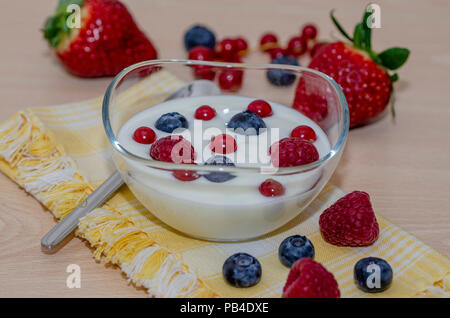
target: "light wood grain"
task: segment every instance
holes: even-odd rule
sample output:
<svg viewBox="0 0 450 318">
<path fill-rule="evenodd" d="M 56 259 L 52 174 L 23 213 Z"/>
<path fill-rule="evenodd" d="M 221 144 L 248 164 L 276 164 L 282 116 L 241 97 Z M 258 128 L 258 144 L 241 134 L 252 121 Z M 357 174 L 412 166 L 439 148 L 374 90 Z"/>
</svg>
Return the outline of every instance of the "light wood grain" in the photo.
<svg viewBox="0 0 450 318">
<path fill-rule="evenodd" d="M 397 85 L 397 119 L 395 124 L 389 116 L 369 126 L 352 130 L 345 153 L 332 182 L 347 191 L 358 189 L 371 193 L 376 211 L 446 255 L 450 255 L 450 104 L 450 43 L 448 37 L 450 22 L 447 16 L 450 6 L 449 1 L 379 1 L 382 11 L 382 28 L 374 33 L 375 50 L 395 45 L 408 46 L 412 52 L 410 60 L 400 72 L 401 81 Z M 140 297 L 146 295 L 144 291 L 129 287 L 119 270 L 94 262 L 90 249 L 78 239 L 74 239 L 57 254 L 47 255 L 40 251 L 40 238 L 55 224 L 51 214 L 10 180 L 0 175 L 0 297 L 25 296 L 97 297 L 106 296 Z M 153 40 L 163 58 L 184 58 L 186 54 L 182 46 L 182 35 L 188 26 L 196 22 L 207 23 L 221 36 L 245 35 L 255 47 L 262 32 L 273 29 L 284 40 L 297 33 L 302 24 L 312 21 L 320 25 L 322 38 L 327 39 L 333 29 L 328 17 L 329 10 L 335 5 L 338 9 L 337 14 L 349 30 L 360 17 L 366 1 L 347 1 L 232 0 L 222 1 L 200 0 L 181 1 L 169 0 L 146 1 L 139 0 L 125 0 L 140 25 Z M 110 79 L 80 79 L 67 74 L 52 56 L 39 31 L 45 18 L 54 8 L 56 0 L 10 1 L 2 6 L 0 13 L 0 38 L 2 42 L 0 53 L 0 121 L 4 120 L 19 110 L 31 106 L 51 105 L 86 99 L 103 94 Z M 80 264 L 82 271 L 82 289 L 68 289 L 66 285 L 66 266 L 72 263 Z M 254 62 L 266 62 L 267 58 L 256 52 L 248 60 Z"/>
</svg>

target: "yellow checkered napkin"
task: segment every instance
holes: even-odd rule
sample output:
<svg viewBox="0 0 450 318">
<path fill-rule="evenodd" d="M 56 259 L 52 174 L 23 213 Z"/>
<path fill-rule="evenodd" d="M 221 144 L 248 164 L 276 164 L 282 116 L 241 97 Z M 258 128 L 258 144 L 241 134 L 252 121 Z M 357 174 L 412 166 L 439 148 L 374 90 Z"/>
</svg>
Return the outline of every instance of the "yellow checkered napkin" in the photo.
<svg viewBox="0 0 450 318">
<path fill-rule="evenodd" d="M 429 296 L 448 297 L 450 289 L 450 260 L 383 218 L 377 215 L 381 227 L 379 238 L 373 246 L 361 248 L 336 247 L 324 242 L 318 229 L 318 219 L 321 212 L 345 193 L 339 189 L 329 184 L 314 202 L 301 214 L 282 228 L 258 240 L 240 243 L 214 243 L 189 238 L 170 230 L 141 205 L 130 192 L 127 187 L 123 188 L 103 206 L 93 211 L 80 222 L 76 235 L 88 241 L 95 250 L 94 256 L 119 265 L 128 278 L 137 286 L 144 286 L 152 297 L 279 297 L 289 270 L 278 261 L 277 249 L 282 240 L 289 235 L 297 234 L 308 235 L 315 247 L 317 260 L 333 273 L 337 280 L 343 297 L 396 297 Z M 101 97 L 89 101 L 50 107 L 32 108 L 18 113 L 0 126 L 0 169 L 43 204 L 58 218 L 64 217 L 114 171 L 108 144 L 101 122 Z M 386 291 L 379 294 L 366 294 L 357 289 L 352 278 L 353 265 L 360 259 L 367 256 L 376 256 L 386 259 L 392 266 L 394 273 L 393 285 Z M 160 102 L 184 83 L 165 71 L 161 71 L 119 95 L 120 103 L 125 107 L 145 104 L 150 106 Z M 221 270 L 224 260 L 234 252 L 247 252 L 258 258 L 262 265 L 263 271 L 261 282 L 254 287 L 242 289 L 234 288 L 226 284 L 222 277 Z"/>
</svg>

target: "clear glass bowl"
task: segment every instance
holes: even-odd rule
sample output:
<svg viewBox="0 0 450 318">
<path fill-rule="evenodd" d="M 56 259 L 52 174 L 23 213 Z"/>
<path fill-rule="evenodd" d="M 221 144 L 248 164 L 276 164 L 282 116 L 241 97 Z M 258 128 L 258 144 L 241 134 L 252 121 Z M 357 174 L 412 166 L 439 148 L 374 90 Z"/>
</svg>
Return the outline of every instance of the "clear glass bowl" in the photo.
<svg viewBox="0 0 450 318">
<path fill-rule="evenodd" d="M 306 208 L 325 186 L 338 164 L 347 138 L 349 123 L 348 107 L 343 92 L 337 83 L 327 75 L 311 69 L 295 66 L 269 64 L 259 65 L 181 60 L 152 60 L 130 66 L 117 75 L 109 86 L 104 97 L 102 114 L 105 131 L 112 147 L 112 158 L 123 179 L 139 201 L 154 215 L 169 226 L 190 236 L 202 239 L 220 241 L 237 241 L 255 238 L 275 230 L 294 218 Z M 278 120 L 277 113 L 289 119 L 278 123 L 280 130 L 280 138 L 288 137 L 287 128 L 292 129 L 292 120 L 296 121 L 300 113 L 291 108 L 298 86 L 303 96 L 297 96 L 297 103 L 307 103 L 313 99 L 319 99 L 322 109 L 321 116 L 314 118 L 324 140 L 329 141 L 329 147 L 317 161 L 301 166 L 270 168 L 262 164 L 239 164 L 235 166 L 205 165 L 203 159 L 195 164 L 179 164 L 154 160 L 148 155 L 151 145 L 147 145 L 144 155 L 130 146 L 131 136 L 126 142 L 119 137 L 119 131 L 130 118 L 145 118 L 143 114 L 135 115 L 159 104 L 159 114 L 172 111 L 173 102 L 181 105 L 179 100 L 160 105 L 175 88 L 195 80 L 195 75 L 214 74 L 216 84 L 221 73 L 231 71 L 242 71 L 243 79 L 241 88 L 232 87 L 232 91 L 223 90 L 220 96 L 206 96 L 180 111 L 186 117 L 192 117 L 200 102 L 215 105 L 222 99 L 221 103 L 236 101 L 242 103 L 242 112 L 247 108 L 246 100 L 263 99 L 276 106 L 271 120 Z M 284 186 L 285 191 L 283 195 L 272 197 L 263 196 L 259 191 L 259 185 L 268 178 L 276 180 Z M 268 81 L 267 74 L 269 70 L 289 74 L 292 78 L 290 86 L 275 86 Z M 190 171 L 200 178 L 191 181 L 180 181 L 173 174 L 181 171 Z M 225 119 L 224 128 L 231 115 L 239 110 L 225 107 L 218 110 L 216 115 Z M 230 177 L 228 181 L 219 183 L 210 181 L 207 177 L 218 173 Z M 157 118 L 146 118 L 146 124 L 153 128 L 160 138 L 163 134 L 153 126 Z M 158 85 L 158 93 L 147 93 Z M 207 148 L 208 140 L 203 140 L 200 145 Z M 165 81 L 173 75 L 178 85 L 173 84 L 174 80 Z M 182 101 L 182 105 L 190 105 L 188 98 Z M 197 155 L 205 150 L 195 148 Z"/>
</svg>

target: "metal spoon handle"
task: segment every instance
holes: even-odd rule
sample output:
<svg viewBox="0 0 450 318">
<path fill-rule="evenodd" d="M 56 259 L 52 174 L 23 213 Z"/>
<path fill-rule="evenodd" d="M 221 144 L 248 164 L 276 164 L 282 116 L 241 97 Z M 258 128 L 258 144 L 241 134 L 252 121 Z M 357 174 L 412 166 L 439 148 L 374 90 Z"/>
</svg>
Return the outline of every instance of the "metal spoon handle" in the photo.
<svg viewBox="0 0 450 318">
<path fill-rule="evenodd" d="M 41 240 L 41 246 L 45 249 L 51 251 L 69 235 L 78 225 L 80 219 L 99 206 L 109 198 L 119 187 L 123 185 L 123 181 L 118 171 L 116 171 L 91 194 L 83 201 L 68 215 L 49 231 Z"/>
</svg>

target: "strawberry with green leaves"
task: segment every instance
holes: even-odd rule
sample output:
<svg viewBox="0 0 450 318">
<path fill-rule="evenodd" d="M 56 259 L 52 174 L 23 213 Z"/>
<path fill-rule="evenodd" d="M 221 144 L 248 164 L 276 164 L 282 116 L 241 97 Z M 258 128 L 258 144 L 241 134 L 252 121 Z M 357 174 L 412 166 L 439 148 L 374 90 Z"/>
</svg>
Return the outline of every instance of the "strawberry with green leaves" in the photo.
<svg viewBox="0 0 450 318">
<path fill-rule="evenodd" d="M 44 28 L 44 36 L 55 50 L 58 57 L 70 72 L 81 77 L 90 77 L 113 76 L 129 65 L 142 61 L 157 58 L 157 53 L 151 42 L 138 27 L 128 10 L 120 1 L 114 0 L 60 0 L 54 15 L 46 20 Z M 67 7 L 72 4 L 78 5 L 81 9 L 81 28 L 70 28 L 68 22 L 73 12 L 67 12 Z"/>
<path fill-rule="evenodd" d="M 406 62 L 410 52 L 407 48 L 395 47 L 377 53 L 372 49 L 371 40 L 371 30 L 367 22 L 372 13 L 366 11 L 361 22 L 357 24 L 352 37 L 346 33 L 333 15 L 333 10 L 330 15 L 332 20 L 338 29 L 351 43 L 335 42 L 320 47 L 312 58 L 309 67 L 322 72 L 332 77 L 342 88 L 348 103 L 350 114 L 350 127 L 361 125 L 376 117 L 385 110 L 393 94 L 393 82 L 399 79 L 397 73 L 389 73 L 398 69 Z M 310 84 L 304 79 L 300 79 L 293 104 L 293 107 L 319 123 L 325 121 L 328 113 L 327 101 L 324 96 L 323 88 L 315 87 L 312 80 Z"/>
</svg>

